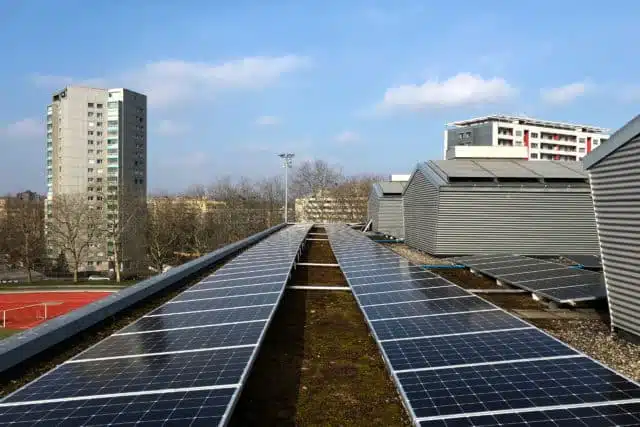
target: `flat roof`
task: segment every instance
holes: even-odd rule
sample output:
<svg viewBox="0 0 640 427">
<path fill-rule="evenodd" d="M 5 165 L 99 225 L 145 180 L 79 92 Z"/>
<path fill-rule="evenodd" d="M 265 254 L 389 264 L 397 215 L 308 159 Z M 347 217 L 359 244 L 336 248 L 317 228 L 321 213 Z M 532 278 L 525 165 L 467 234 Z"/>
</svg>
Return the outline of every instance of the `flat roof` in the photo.
<svg viewBox="0 0 640 427">
<path fill-rule="evenodd" d="M 435 160 L 425 163 L 447 182 L 459 180 L 481 180 L 485 181 L 490 180 L 521 180 L 525 181 L 538 180 L 542 181 L 554 179 L 584 181 L 588 180 L 588 175 L 579 162 L 575 162 L 548 160 L 540 160 L 536 161 L 509 159 L 458 159 L 454 160 Z"/>
<path fill-rule="evenodd" d="M 576 124 L 562 122 L 542 120 L 521 116 L 495 115 L 490 115 L 488 116 L 480 117 L 448 123 L 446 127 L 459 127 L 495 121 L 509 123 L 518 122 L 522 121 L 524 124 L 569 130 L 580 130 L 585 129 L 589 132 L 602 133 L 607 134 L 610 130 L 610 129 L 588 125 Z"/>
<path fill-rule="evenodd" d="M 382 182 L 377 182 L 373 185 L 377 185 L 380 190 L 383 194 L 398 194 L 398 195 L 402 194 L 405 187 L 407 183 L 406 181 L 380 181 Z"/>
</svg>

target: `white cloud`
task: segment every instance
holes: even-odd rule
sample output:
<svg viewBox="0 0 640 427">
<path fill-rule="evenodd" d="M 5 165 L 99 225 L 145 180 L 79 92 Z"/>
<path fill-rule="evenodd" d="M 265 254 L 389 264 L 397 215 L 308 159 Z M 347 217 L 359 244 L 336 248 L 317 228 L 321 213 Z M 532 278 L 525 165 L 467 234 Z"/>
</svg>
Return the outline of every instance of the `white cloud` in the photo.
<svg viewBox="0 0 640 427">
<path fill-rule="evenodd" d="M 422 108 L 435 108 L 468 106 L 500 102 L 515 95 L 518 91 L 502 78 L 495 77 L 490 79 L 484 79 L 480 76 L 468 73 L 460 73 L 444 81 L 430 80 L 420 85 L 410 84 L 387 89 L 381 108 L 396 108 L 401 107 L 417 109 Z"/>
<path fill-rule="evenodd" d="M 40 137 L 44 137 L 45 133 L 44 125 L 41 121 L 31 118 L 27 118 L 7 125 L 3 132 L 6 136 L 11 138 L 20 139 Z"/>
<path fill-rule="evenodd" d="M 280 119 L 274 116 L 270 116 L 266 115 L 268 116 L 263 116 L 259 117 L 255 120 L 255 124 L 263 126 L 276 125 L 280 123 Z"/>
<path fill-rule="evenodd" d="M 201 62 L 192 62 L 181 60 L 165 60 L 148 63 L 139 69 L 134 69 L 119 75 L 108 78 L 80 79 L 65 76 L 45 75 L 33 75 L 34 83 L 41 86 L 58 87 L 73 84 L 98 86 L 125 87 L 147 94 L 150 106 L 163 107 L 172 106 L 199 99 L 211 98 L 221 89 L 259 89 L 275 83 L 283 75 L 297 70 L 309 64 L 309 58 L 291 55 L 276 57 L 257 56 L 233 60 L 218 64 Z"/>
<path fill-rule="evenodd" d="M 570 103 L 587 92 L 588 86 L 582 82 L 577 82 L 554 88 L 542 89 L 541 92 L 541 97 L 543 101 L 552 104 L 560 105 Z"/>
<path fill-rule="evenodd" d="M 334 137 L 334 141 L 345 144 L 357 142 L 360 140 L 360 135 L 357 133 L 353 131 L 346 130 L 339 134 Z"/>
<path fill-rule="evenodd" d="M 172 120 L 166 119 L 164 120 L 160 120 L 157 126 L 153 129 L 157 134 L 165 136 L 170 136 L 187 133 L 190 129 L 189 125 Z"/>
</svg>

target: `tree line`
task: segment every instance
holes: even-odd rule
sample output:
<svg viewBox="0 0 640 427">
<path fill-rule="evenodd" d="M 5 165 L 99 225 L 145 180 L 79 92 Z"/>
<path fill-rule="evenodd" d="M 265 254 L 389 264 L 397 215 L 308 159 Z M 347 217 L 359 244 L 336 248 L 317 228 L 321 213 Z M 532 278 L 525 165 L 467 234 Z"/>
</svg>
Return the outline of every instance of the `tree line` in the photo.
<svg viewBox="0 0 640 427">
<path fill-rule="evenodd" d="M 209 185 L 193 185 L 180 194 L 159 193 L 149 195 L 147 201 L 135 196 L 134 192 L 121 191 L 117 194 L 95 192 L 57 196 L 52 202 L 52 208 L 46 220 L 43 201 L 7 198 L 5 214 L 0 216 L 0 265 L 25 269 L 31 282 L 33 269 L 46 275 L 69 274 L 77 281 L 90 253 L 102 251 L 115 267 L 126 261 L 124 254 L 132 250 L 144 251 L 145 265 L 155 272 L 161 272 L 165 266 L 176 265 L 283 222 L 284 188 L 282 176 L 277 176 L 259 180 L 222 178 Z M 317 195 L 331 197 L 337 210 L 348 211 L 351 221 L 356 222 L 366 220 L 367 199 L 372 180 L 381 179 L 375 176 L 346 176 L 339 167 L 320 160 L 303 162 L 294 169 L 289 189 L 290 207 L 289 218 L 295 218 L 295 198 Z M 121 281 L 121 268 L 114 268 L 115 280 Z M 55 253 L 47 252 L 47 246 L 55 248 Z"/>
</svg>

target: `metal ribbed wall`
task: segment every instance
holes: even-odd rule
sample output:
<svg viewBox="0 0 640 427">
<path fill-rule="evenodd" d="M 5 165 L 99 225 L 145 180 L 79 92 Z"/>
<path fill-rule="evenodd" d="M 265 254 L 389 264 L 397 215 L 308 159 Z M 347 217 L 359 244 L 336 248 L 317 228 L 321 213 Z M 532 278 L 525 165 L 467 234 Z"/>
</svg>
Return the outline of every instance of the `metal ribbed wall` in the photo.
<svg viewBox="0 0 640 427">
<path fill-rule="evenodd" d="M 636 138 L 596 164 L 590 171 L 591 182 L 605 277 L 607 287 L 612 326 L 640 336 L 640 136 Z"/>
<path fill-rule="evenodd" d="M 372 221 L 372 231 L 378 231 L 378 212 L 379 208 L 378 197 L 375 191 L 373 190 L 369 193 L 367 218 Z"/>
<path fill-rule="evenodd" d="M 591 197 L 588 189 L 550 192 L 543 189 L 537 191 L 503 188 L 492 191 L 473 190 L 451 191 L 444 186 L 440 193 L 438 218 L 435 255 L 451 255 L 495 253 L 509 253 L 529 255 L 594 254 L 599 252 L 598 241 Z"/>
<path fill-rule="evenodd" d="M 372 230 L 387 234 L 399 238 L 404 238 L 404 224 L 402 196 L 398 195 L 382 195 L 377 191 L 371 191 L 368 203 L 368 219 L 372 220 Z"/>
<path fill-rule="evenodd" d="M 403 200 L 401 196 L 390 196 L 386 195 L 378 200 L 378 231 L 391 235 L 398 238 L 404 238 Z"/>
<path fill-rule="evenodd" d="M 418 169 L 411 178 L 403 195 L 403 199 L 405 232 L 405 242 L 410 246 L 429 253 L 434 253 L 436 246 L 436 237 L 438 210 L 438 188 L 428 182 L 422 172 Z"/>
</svg>

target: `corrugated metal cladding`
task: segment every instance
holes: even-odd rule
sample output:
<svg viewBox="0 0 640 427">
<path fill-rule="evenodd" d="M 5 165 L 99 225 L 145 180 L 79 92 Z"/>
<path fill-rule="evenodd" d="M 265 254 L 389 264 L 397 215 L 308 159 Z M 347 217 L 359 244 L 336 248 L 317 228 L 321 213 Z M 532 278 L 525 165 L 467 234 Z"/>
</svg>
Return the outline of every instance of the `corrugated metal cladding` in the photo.
<svg viewBox="0 0 640 427">
<path fill-rule="evenodd" d="M 439 193 L 438 188 L 429 182 L 424 175 L 422 171 L 418 168 L 413 174 L 403 194 L 405 233 L 405 241 L 408 245 L 430 253 L 436 253 L 436 235 L 438 212 L 438 203 Z"/>
<path fill-rule="evenodd" d="M 464 170 L 456 171 L 456 166 L 451 164 L 444 165 L 440 161 L 423 164 L 418 167 L 404 193 L 405 227 L 405 242 L 411 246 L 435 255 L 465 255 L 499 253 L 510 253 L 528 255 L 595 254 L 599 252 L 594 212 L 589 187 L 585 179 L 581 183 L 573 170 L 566 169 L 570 182 L 546 182 L 533 179 L 524 171 L 514 170 L 515 176 L 508 174 L 504 182 L 487 180 L 487 169 L 483 168 L 476 183 L 469 165 L 462 165 Z M 488 170 L 504 172 L 510 168 L 501 166 L 497 162 L 508 162 L 500 159 Z M 449 182 L 450 176 L 460 176 L 463 181 Z M 559 179 L 556 169 L 562 164 L 555 164 L 550 169 L 554 169 L 554 178 Z"/>
<path fill-rule="evenodd" d="M 403 183 L 396 182 L 392 183 L 383 182 L 385 183 L 374 183 L 368 202 L 368 217 L 372 222 L 372 230 L 387 234 L 399 238 L 404 238 L 404 224 L 402 195 Z"/>
<path fill-rule="evenodd" d="M 607 155 L 589 168 L 590 176 L 606 286 L 607 290 L 612 326 L 634 334 L 640 337 L 640 138 L 638 129 L 635 136 L 626 143 Z"/>
</svg>

